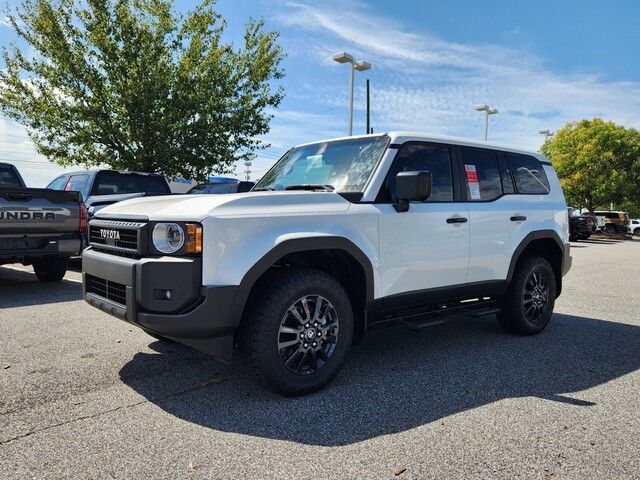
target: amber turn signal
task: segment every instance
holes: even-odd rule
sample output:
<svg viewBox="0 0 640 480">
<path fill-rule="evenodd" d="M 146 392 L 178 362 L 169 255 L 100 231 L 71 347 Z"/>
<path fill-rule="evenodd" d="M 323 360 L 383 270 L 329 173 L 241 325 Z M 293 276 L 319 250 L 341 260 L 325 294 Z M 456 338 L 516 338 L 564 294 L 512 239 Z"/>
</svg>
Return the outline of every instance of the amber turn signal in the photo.
<svg viewBox="0 0 640 480">
<path fill-rule="evenodd" d="M 186 234 L 185 249 L 186 253 L 202 253 L 202 227 L 200 224 L 188 223 L 186 225 Z"/>
</svg>

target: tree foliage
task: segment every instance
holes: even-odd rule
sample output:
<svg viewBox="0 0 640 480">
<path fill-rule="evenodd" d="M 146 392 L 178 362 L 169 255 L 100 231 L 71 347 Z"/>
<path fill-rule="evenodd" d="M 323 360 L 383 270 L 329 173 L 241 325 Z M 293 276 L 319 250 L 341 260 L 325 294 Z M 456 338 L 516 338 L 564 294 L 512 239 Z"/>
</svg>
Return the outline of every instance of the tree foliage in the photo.
<svg viewBox="0 0 640 480">
<path fill-rule="evenodd" d="M 192 11 L 183 15 L 176 13 L 170 0 L 25 0 L 19 9 L 9 15 L 8 20 L 26 48 L 22 49 L 15 44 L 2 50 L 6 67 L 0 74 L 0 108 L 3 113 L 25 126 L 39 153 L 62 165 L 107 166 L 112 168 L 164 173 L 169 176 L 201 178 L 212 172 L 228 173 L 236 161 L 252 157 L 257 150 L 267 147 L 259 138 L 270 130 L 268 108 L 279 106 L 284 91 L 273 83 L 284 76 L 280 68 L 283 52 L 277 41 L 278 33 L 265 31 L 263 20 L 249 20 L 245 27 L 243 45 L 238 48 L 222 39 L 227 24 L 215 9 L 215 0 L 204 0 Z"/>
<path fill-rule="evenodd" d="M 543 144 L 542 152 L 551 160 L 560 179 L 567 202 L 572 206 L 585 207 L 591 211 L 598 208 L 609 208 L 610 203 L 619 206 L 633 204 L 640 204 L 640 132 L 634 129 L 629 129 L 609 121 L 597 118 L 569 123 Z"/>
</svg>

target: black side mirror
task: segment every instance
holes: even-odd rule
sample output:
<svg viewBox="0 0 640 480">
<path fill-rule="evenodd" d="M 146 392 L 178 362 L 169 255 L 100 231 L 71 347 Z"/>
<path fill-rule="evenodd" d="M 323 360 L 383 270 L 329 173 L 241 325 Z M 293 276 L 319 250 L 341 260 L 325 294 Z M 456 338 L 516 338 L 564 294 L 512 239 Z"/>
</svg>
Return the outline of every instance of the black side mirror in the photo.
<svg viewBox="0 0 640 480">
<path fill-rule="evenodd" d="M 396 177 L 396 193 L 398 200 L 393 206 L 397 212 L 404 212 L 408 211 L 410 201 L 424 202 L 431 196 L 432 188 L 432 176 L 430 172 L 424 171 L 407 171 L 398 173 Z"/>
</svg>

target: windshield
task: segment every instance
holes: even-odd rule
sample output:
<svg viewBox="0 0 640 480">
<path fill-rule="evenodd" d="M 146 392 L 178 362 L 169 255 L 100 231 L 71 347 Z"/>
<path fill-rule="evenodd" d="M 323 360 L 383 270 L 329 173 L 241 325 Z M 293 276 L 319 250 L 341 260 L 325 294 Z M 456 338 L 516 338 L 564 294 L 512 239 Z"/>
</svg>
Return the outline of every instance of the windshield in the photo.
<svg viewBox="0 0 640 480">
<path fill-rule="evenodd" d="M 167 184 L 163 177 L 155 175 L 143 175 L 132 173 L 106 172 L 99 172 L 96 176 L 92 190 L 91 195 L 106 195 L 136 193 L 170 193 Z"/>
<path fill-rule="evenodd" d="M 387 136 L 372 137 L 324 142 L 294 148 L 289 151 L 270 169 L 256 185 L 253 190 L 277 190 L 302 188 L 310 186 L 319 186 L 340 192 L 361 192 L 390 140 Z"/>
</svg>

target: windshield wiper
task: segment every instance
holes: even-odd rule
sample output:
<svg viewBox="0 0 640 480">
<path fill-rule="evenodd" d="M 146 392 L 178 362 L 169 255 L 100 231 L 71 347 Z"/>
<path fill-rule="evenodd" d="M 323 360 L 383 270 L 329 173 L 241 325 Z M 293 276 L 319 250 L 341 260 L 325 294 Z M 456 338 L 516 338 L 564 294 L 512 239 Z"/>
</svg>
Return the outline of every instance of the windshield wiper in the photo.
<svg viewBox="0 0 640 480">
<path fill-rule="evenodd" d="M 255 188 L 250 191 L 254 191 L 252 192 L 260 191 L 274 191 L 275 189 L 270 187 L 268 188 Z"/>
<path fill-rule="evenodd" d="M 336 190 L 332 185 L 324 184 L 296 184 L 285 187 L 285 190 L 298 190 L 319 191 L 323 191 L 330 192 Z"/>
</svg>

